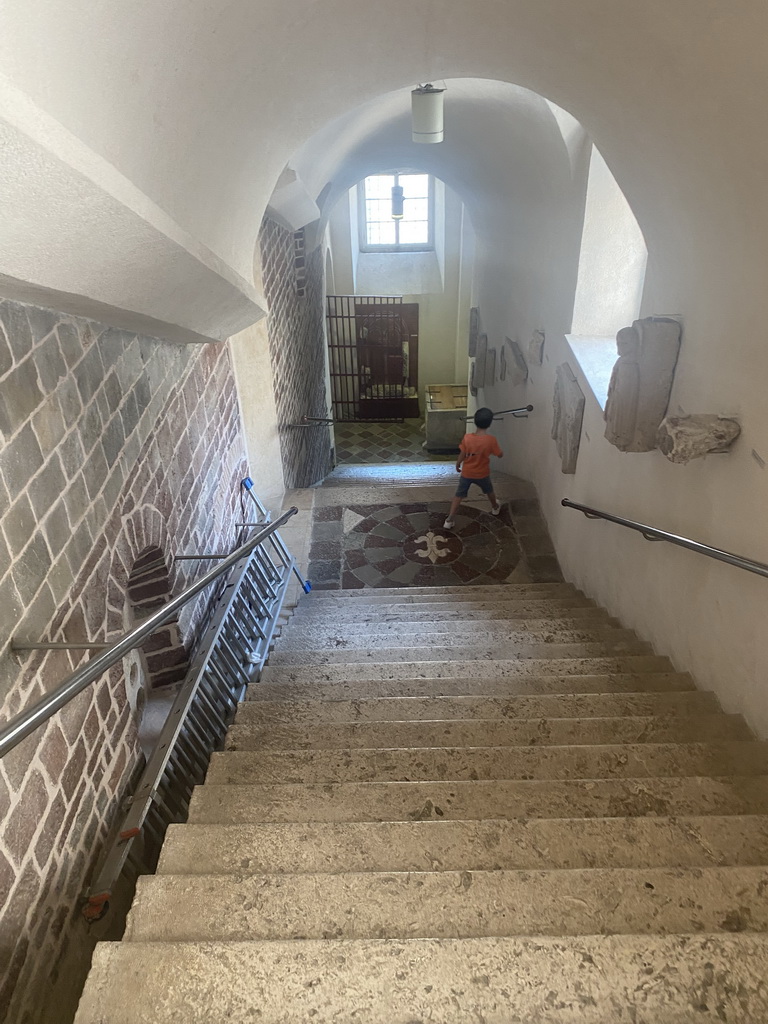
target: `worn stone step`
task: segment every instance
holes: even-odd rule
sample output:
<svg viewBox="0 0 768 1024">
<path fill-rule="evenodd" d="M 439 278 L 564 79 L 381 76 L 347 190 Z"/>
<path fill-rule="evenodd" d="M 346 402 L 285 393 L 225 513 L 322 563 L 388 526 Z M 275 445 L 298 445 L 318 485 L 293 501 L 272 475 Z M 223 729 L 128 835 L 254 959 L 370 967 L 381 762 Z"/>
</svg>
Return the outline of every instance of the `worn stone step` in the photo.
<svg viewBox="0 0 768 1024">
<path fill-rule="evenodd" d="M 718 712 L 719 705 L 714 693 L 693 690 L 641 692 L 565 693 L 513 696 L 445 696 L 375 697 L 353 700 L 281 700 L 255 699 L 239 704 L 236 724 L 264 725 L 338 723 L 377 721 L 405 721 L 471 719 L 533 719 L 565 716 L 591 718 L 623 716 L 693 716 Z"/>
<path fill-rule="evenodd" d="M 483 598 L 487 595 L 493 598 L 501 592 L 514 596 L 580 594 L 576 587 L 566 582 L 534 583 L 486 585 L 420 586 L 411 587 L 369 588 L 350 590 L 324 591 L 313 591 L 305 597 L 302 603 L 307 606 L 316 604 L 367 603 L 389 603 L 402 601 L 413 603 L 424 597 L 435 599 L 477 597 Z"/>
<path fill-rule="evenodd" d="M 686 689 L 694 686 L 685 673 L 674 673 L 668 658 L 662 656 L 625 654 L 612 657 L 581 657 L 509 658 L 479 661 L 433 660 L 422 659 L 408 662 L 377 663 L 374 659 L 346 664 L 304 665 L 267 665 L 262 672 L 260 682 L 249 688 L 248 695 L 265 692 L 270 684 L 286 684 L 353 682 L 358 683 L 439 679 L 444 680 L 455 679 L 488 681 L 546 677 L 563 679 L 567 677 L 651 675 L 687 679 Z M 683 688 L 676 685 L 668 688 Z"/>
<path fill-rule="evenodd" d="M 418 636 L 426 632 L 448 634 L 464 632 L 474 636 L 477 630 L 487 633 L 502 634 L 517 630 L 532 633 L 539 631 L 574 630 L 615 627 L 620 625 L 600 609 L 569 609 L 566 617 L 532 618 L 528 617 L 508 618 L 452 619 L 442 619 L 414 621 L 410 618 L 394 622 L 373 620 L 369 622 L 339 623 L 336 619 L 321 625 L 312 625 L 302 622 L 299 629 L 286 630 L 280 639 L 281 643 L 290 640 L 297 632 L 304 638 L 310 638 L 322 641 L 330 637 L 341 636 L 399 637 L 414 634 Z"/>
<path fill-rule="evenodd" d="M 261 726 L 236 721 L 227 734 L 225 747 L 229 750 L 437 747 L 529 746 L 660 743 L 752 739 L 750 730 L 741 716 L 720 714 L 706 716 L 678 717 L 551 718 L 506 720 L 489 719 L 453 720 L 388 721 L 363 723 L 298 724 L 278 726 L 273 723 Z"/>
<path fill-rule="evenodd" d="M 229 751 L 213 753 L 206 778 L 213 784 L 296 783 L 497 779 L 593 779 L 613 777 L 728 775 L 758 775 L 768 773 L 768 741 L 726 741 L 717 743 L 663 743 L 537 747 L 446 747 L 334 750 Z"/>
<path fill-rule="evenodd" d="M 615 655 L 645 655 L 653 653 L 651 645 L 635 638 L 633 634 L 624 635 L 623 631 L 617 631 L 618 639 L 602 639 L 596 642 L 527 642 L 524 637 L 517 643 L 507 643 L 501 640 L 467 645 L 452 646 L 441 636 L 439 642 L 430 647 L 420 645 L 396 647 L 390 645 L 355 649 L 338 648 L 331 650 L 277 650 L 269 655 L 269 667 L 294 666 L 317 666 L 353 664 L 369 661 L 382 665 L 393 663 L 435 661 L 474 662 L 505 660 L 597 658 Z"/>
<path fill-rule="evenodd" d="M 145 875 L 138 878 L 135 899 L 126 924 L 124 941 L 246 941 L 250 939 L 395 938 L 425 937 L 450 938 L 526 935 L 652 934 L 709 932 L 768 931 L 768 867 L 750 867 L 579 869 L 564 870 L 384 872 L 246 875 Z"/>
<path fill-rule="evenodd" d="M 240 785 L 206 783 L 193 791 L 188 818 L 189 822 L 231 824 L 260 822 L 440 820 L 479 820 L 487 818 L 646 817 L 691 815 L 768 814 L 768 777 L 737 775 L 716 777 L 695 776 L 592 779 L 498 779 L 494 780 L 406 782 Z"/>
<path fill-rule="evenodd" d="M 559 674 L 552 674 L 553 662 L 524 662 L 495 664 L 492 673 L 460 674 L 457 669 L 471 670 L 475 667 L 466 662 L 458 666 L 448 663 L 409 666 L 415 677 L 407 678 L 408 667 L 389 665 L 384 672 L 373 666 L 359 666 L 359 676 L 333 667 L 320 669 L 313 673 L 304 669 L 263 671 L 262 682 L 250 684 L 246 694 L 246 701 L 339 700 L 351 701 L 370 698 L 410 698 L 448 696 L 495 696 L 512 697 L 524 695 L 599 693 L 693 691 L 693 682 L 687 674 L 661 671 L 608 671 L 597 674 L 567 674 L 562 672 L 562 662 L 555 665 Z M 539 672 L 525 671 L 535 664 Z M 653 659 L 656 664 L 665 664 L 664 659 Z M 364 678 L 376 672 L 380 678 Z"/>
<path fill-rule="evenodd" d="M 550 624 L 540 629 L 511 627 L 490 629 L 478 623 L 475 629 L 444 631 L 432 631 L 426 623 L 423 632 L 400 634 L 396 632 L 380 635 L 358 633 L 353 627 L 340 627 L 324 636 L 318 636 L 312 631 L 297 630 L 276 641 L 269 661 L 274 664 L 282 661 L 274 655 L 292 655 L 299 652 L 315 655 L 319 652 L 359 651 L 361 655 L 375 656 L 380 652 L 419 651 L 418 658 L 424 657 L 423 651 L 455 649 L 458 656 L 477 650 L 508 648 L 513 651 L 542 645 L 605 644 L 609 651 L 615 649 L 648 650 L 648 645 L 639 642 L 634 632 L 613 626 L 566 627 Z"/>
<path fill-rule="evenodd" d="M 99 943 L 74 1024 L 254 1024 L 289 1024 L 310 1020 L 317 1024 L 410 1024 L 431 1021 L 447 1024 L 620 1024 L 693 1024 L 694 1020 L 757 1024 L 768 1019 L 768 989 L 764 981 L 764 965 L 768 957 L 768 936 L 752 933 L 715 935 L 601 936 L 515 938 L 372 940 L 316 940 L 228 943 Z"/>
<path fill-rule="evenodd" d="M 268 823 L 237 825 L 172 824 L 167 831 L 156 874 L 258 874 L 310 872 L 538 869 L 602 867 L 691 867 L 768 864 L 768 815 L 667 818 L 526 819 L 522 820 Z"/>
<path fill-rule="evenodd" d="M 475 600 L 456 601 L 363 605 L 347 604 L 304 609 L 299 606 L 290 620 L 290 624 L 320 624 L 330 622 L 373 622 L 422 621 L 426 619 L 492 617 L 551 616 L 556 617 L 562 614 L 570 614 L 576 609 L 593 612 L 602 610 L 593 602 L 575 594 L 570 597 L 541 599 L 516 599 L 487 601 Z"/>
</svg>

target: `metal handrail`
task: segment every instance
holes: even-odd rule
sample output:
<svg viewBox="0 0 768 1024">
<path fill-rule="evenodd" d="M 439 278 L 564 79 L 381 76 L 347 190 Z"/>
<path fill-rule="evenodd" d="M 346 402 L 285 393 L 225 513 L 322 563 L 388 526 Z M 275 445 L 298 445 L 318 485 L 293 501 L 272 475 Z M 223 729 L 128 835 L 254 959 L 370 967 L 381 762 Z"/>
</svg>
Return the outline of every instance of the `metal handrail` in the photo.
<svg viewBox="0 0 768 1024">
<path fill-rule="evenodd" d="M 589 519 L 603 519 L 639 532 L 648 541 L 665 541 L 756 574 L 768 578 L 768 565 L 694 540 L 648 526 L 639 522 L 627 519 L 587 506 L 576 503 L 564 497 L 560 505 L 582 512 Z"/>
<path fill-rule="evenodd" d="M 533 411 L 534 407 L 530 404 L 524 407 L 519 407 L 514 409 L 502 410 L 494 414 L 494 420 L 495 420 L 507 414 L 511 414 L 514 418 L 527 418 L 527 414 Z M 469 421 L 474 419 L 474 416 L 469 416 L 465 419 Z"/>
<path fill-rule="evenodd" d="M 119 638 L 102 653 L 67 677 L 52 691 L 33 706 L 24 710 L 8 722 L 0 731 L 0 759 L 49 719 L 131 650 L 141 645 L 146 638 L 159 627 L 175 617 L 177 611 L 261 544 L 292 516 L 298 513 L 298 508 L 292 506 L 276 520 L 264 528 L 171 601 L 130 631 Z"/>
</svg>

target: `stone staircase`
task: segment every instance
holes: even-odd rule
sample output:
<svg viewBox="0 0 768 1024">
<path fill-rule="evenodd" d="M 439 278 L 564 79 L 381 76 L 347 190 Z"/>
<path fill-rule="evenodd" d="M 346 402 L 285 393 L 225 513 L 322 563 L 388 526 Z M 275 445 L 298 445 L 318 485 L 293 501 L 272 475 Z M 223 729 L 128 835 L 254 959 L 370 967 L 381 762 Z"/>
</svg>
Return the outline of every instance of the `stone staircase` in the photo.
<svg viewBox="0 0 768 1024">
<path fill-rule="evenodd" d="M 156 875 L 141 878 L 123 942 L 99 945 L 76 1024 L 299 1024 L 571 1024 L 673 1024 L 768 1021 L 768 746 L 754 740 L 740 716 L 723 714 L 716 701 L 568 584 L 319 592 L 301 603 L 230 731 L 226 751 L 214 754 L 205 785 L 195 792 L 187 825 L 171 826 Z"/>
</svg>

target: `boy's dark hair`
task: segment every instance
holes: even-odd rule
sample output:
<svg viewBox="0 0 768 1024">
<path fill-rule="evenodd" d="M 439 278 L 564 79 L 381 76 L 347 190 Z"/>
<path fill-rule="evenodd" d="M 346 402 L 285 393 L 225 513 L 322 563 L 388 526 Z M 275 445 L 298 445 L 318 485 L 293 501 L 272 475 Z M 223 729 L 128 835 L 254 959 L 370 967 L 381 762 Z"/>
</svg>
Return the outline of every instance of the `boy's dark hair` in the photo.
<svg viewBox="0 0 768 1024">
<path fill-rule="evenodd" d="M 474 422 L 476 426 L 481 429 L 487 429 L 493 421 L 494 415 L 491 409 L 484 407 L 477 410 L 474 416 Z"/>
</svg>

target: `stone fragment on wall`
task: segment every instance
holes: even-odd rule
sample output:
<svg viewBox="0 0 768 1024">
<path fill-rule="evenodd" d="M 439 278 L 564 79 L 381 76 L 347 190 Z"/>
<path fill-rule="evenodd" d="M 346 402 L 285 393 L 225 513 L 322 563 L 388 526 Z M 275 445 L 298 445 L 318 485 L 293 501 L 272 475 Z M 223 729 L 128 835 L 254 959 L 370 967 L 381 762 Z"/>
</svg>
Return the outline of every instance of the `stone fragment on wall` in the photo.
<svg viewBox="0 0 768 1024">
<path fill-rule="evenodd" d="M 657 434 L 657 447 L 673 463 L 682 464 L 711 453 L 726 453 L 741 432 L 740 424 L 734 419 L 713 414 L 694 414 L 664 418 Z"/>
<path fill-rule="evenodd" d="M 488 342 L 487 335 L 482 333 L 478 336 L 477 351 L 475 359 L 475 372 L 474 379 L 476 387 L 481 388 L 485 386 L 486 366 L 487 362 Z"/>
<path fill-rule="evenodd" d="M 532 337 L 528 345 L 528 365 L 542 365 L 544 344 L 545 342 L 545 334 L 543 330 L 538 329 L 533 332 Z"/>
<path fill-rule="evenodd" d="M 480 325 L 479 312 L 479 307 L 470 307 L 469 337 L 468 342 L 468 357 L 473 358 L 476 356 Z"/>
<path fill-rule="evenodd" d="M 524 356 L 520 346 L 516 341 L 506 338 L 505 345 L 509 347 L 512 358 L 509 374 L 510 383 L 512 387 L 522 386 L 528 381 L 528 367 Z"/>
<path fill-rule="evenodd" d="M 492 348 L 487 350 L 484 384 L 483 386 L 487 388 L 493 386 L 496 382 L 496 349 Z"/>
<path fill-rule="evenodd" d="M 553 401 L 554 411 L 553 423 L 551 436 L 556 442 L 558 452 L 561 458 L 561 471 L 566 474 L 574 474 L 576 469 L 585 401 L 584 395 L 569 365 L 565 363 L 557 367 L 555 388 Z"/>
<path fill-rule="evenodd" d="M 618 358 L 612 372 L 604 416 L 606 423 L 605 438 L 623 452 L 645 452 L 653 450 L 657 443 L 657 433 L 668 406 L 680 344 L 681 329 L 678 321 L 667 318 L 648 317 L 634 322 L 631 327 L 621 328 L 616 337 Z"/>
<path fill-rule="evenodd" d="M 476 359 L 473 359 L 470 365 L 469 384 L 469 392 L 472 397 L 478 397 L 478 389 L 476 371 Z"/>
</svg>

